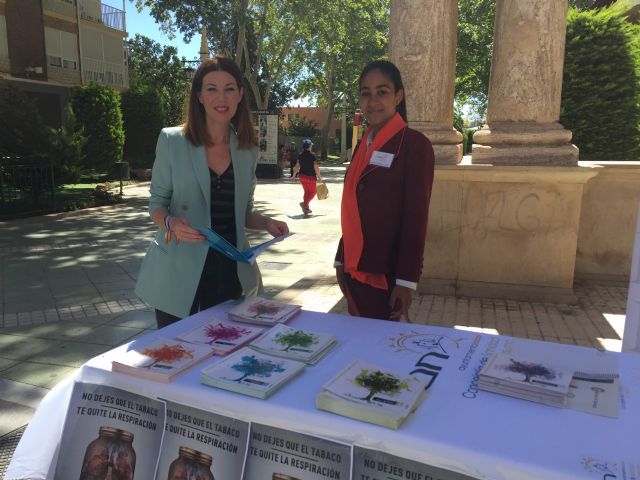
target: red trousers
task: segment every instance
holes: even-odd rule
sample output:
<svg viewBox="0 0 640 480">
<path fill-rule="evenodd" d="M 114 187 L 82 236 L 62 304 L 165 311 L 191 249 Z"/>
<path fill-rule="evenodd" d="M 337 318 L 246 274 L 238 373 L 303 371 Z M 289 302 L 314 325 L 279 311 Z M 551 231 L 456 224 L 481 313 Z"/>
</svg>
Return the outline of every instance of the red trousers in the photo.
<svg viewBox="0 0 640 480">
<path fill-rule="evenodd" d="M 316 177 L 309 176 L 305 175 L 299 175 L 299 179 L 304 191 L 303 198 L 304 203 L 307 208 L 309 207 L 309 203 L 315 196 L 317 191 L 316 186 Z"/>
</svg>

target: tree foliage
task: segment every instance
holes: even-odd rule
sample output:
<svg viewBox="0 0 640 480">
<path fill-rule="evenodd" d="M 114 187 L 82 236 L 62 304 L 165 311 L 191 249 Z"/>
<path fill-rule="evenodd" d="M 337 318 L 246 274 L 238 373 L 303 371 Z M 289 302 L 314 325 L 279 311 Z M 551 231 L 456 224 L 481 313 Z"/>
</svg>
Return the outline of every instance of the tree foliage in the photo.
<svg viewBox="0 0 640 480">
<path fill-rule="evenodd" d="M 184 109 L 186 97 L 190 88 L 189 81 L 185 78 L 184 61 L 178 57 L 176 48 L 171 46 L 163 46 L 148 37 L 137 34 L 134 38 L 128 42 L 129 58 L 129 68 L 131 76 L 131 89 L 135 91 L 143 91 L 154 90 L 160 96 L 163 114 L 161 126 L 174 126 L 183 123 L 185 115 Z M 155 118 L 151 121 L 155 123 Z"/>
<path fill-rule="evenodd" d="M 573 141 L 580 149 L 581 158 L 595 160 L 635 160 L 640 153 L 640 114 L 639 51 L 640 27 L 629 23 L 613 9 L 579 11 L 571 8 L 568 17 L 568 21 L 560 121 L 567 128 L 573 132 Z"/>
<path fill-rule="evenodd" d="M 275 342 L 280 344 L 285 347 L 283 351 L 288 351 L 295 346 L 305 348 L 309 347 L 314 344 L 318 343 L 318 339 L 315 335 L 307 333 L 301 330 L 295 330 L 277 334 L 275 338 Z"/>
<path fill-rule="evenodd" d="M 124 140 L 124 133 L 120 103 L 120 94 L 112 88 L 94 83 L 91 83 L 74 88 L 71 98 L 71 105 L 79 123 L 82 127 L 88 140 L 84 148 L 85 162 L 85 167 L 103 170 L 109 170 L 114 163 L 122 160 Z"/>
<path fill-rule="evenodd" d="M 305 120 L 307 119 L 294 117 L 289 120 L 289 126 L 285 130 L 285 134 L 289 136 L 298 137 L 306 137 L 310 138 L 316 136 L 318 124 L 313 120 L 309 121 Z"/>
<path fill-rule="evenodd" d="M 134 88 L 122 94 L 121 106 L 125 136 L 124 151 L 124 157 L 132 164 L 133 168 L 150 168 L 153 160 L 155 147 L 160 131 L 164 125 L 164 114 L 162 97 L 159 91 L 148 86 Z"/>
<path fill-rule="evenodd" d="M 242 376 L 233 381 L 242 382 L 247 376 L 270 377 L 273 373 L 277 373 L 285 371 L 283 367 L 283 362 L 277 362 L 265 359 L 266 360 L 261 360 L 252 355 L 242 356 L 241 363 L 234 364 L 231 368 L 242 373 Z"/>
<path fill-rule="evenodd" d="M 489 81 L 491 66 L 495 11 L 495 0 L 458 0 L 459 8 L 456 62 L 456 102 L 462 105 L 466 104 L 474 109 L 482 118 L 487 106 Z"/>
<path fill-rule="evenodd" d="M 83 166 L 85 157 L 84 150 L 87 140 L 84 134 L 84 130 L 77 120 L 71 105 L 68 105 L 65 113 L 63 125 L 58 129 L 53 131 L 50 154 L 54 166 L 55 180 L 57 184 L 73 183 L 79 183 L 83 170 Z"/>
<path fill-rule="evenodd" d="M 370 402 L 374 395 L 381 392 L 391 396 L 396 395 L 401 391 L 409 388 L 406 382 L 402 381 L 393 375 L 379 370 L 368 370 L 364 369 L 355 377 L 355 383 L 359 386 L 369 390 L 369 394 L 361 399 Z"/>
</svg>

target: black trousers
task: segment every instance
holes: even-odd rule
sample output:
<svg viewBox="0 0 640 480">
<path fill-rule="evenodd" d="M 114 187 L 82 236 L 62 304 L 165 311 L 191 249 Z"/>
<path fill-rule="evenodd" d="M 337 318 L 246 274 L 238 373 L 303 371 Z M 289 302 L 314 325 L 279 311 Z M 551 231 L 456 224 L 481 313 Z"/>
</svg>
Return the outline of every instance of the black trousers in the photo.
<svg viewBox="0 0 640 480">
<path fill-rule="evenodd" d="M 236 262 L 213 249 L 209 249 L 198 286 L 196 291 L 189 315 L 191 315 L 228 300 L 237 299 L 242 295 L 242 287 L 238 278 Z M 175 322 L 181 319 L 181 318 L 160 310 L 156 309 L 155 314 L 158 328 L 162 328 Z"/>
</svg>

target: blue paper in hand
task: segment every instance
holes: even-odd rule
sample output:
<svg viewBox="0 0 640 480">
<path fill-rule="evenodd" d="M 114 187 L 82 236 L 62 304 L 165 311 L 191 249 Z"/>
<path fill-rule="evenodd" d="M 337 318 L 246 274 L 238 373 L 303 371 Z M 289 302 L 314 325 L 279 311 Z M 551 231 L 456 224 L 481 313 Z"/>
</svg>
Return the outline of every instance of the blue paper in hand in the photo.
<svg viewBox="0 0 640 480">
<path fill-rule="evenodd" d="M 240 251 L 221 236 L 213 230 L 208 228 L 198 230 L 205 238 L 208 245 L 212 248 L 218 251 L 234 261 L 249 264 L 254 263 L 257 256 L 268 247 L 274 243 L 276 243 L 293 234 L 289 233 L 274 238 L 255 247 L 250 248 L 244 251 Z"/>
</svg>

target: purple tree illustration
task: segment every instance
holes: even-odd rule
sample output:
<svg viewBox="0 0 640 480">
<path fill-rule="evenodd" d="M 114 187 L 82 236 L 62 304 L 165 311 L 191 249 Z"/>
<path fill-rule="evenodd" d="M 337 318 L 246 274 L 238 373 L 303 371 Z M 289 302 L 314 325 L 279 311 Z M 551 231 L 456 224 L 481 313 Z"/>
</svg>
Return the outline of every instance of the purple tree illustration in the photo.
<svg viewBox="0 0 640 480">
<path fill-rule="evenodd" d="M 219 340 L 225 340 L 230 341 L 238 339 L 247 334 L 252 333 L 248 329 L 231 325 L 226 325 L 221 322 L 216 325 L 210 324 L 205 327 L 205 335 L 211 339 L 207 343 L 210 345 Z"/>
<path fill-rule="evenodd" d="M 525 377 L 524 381 L 531 384 L 534 377 L 539 377 L 548 380 L 553 380 L 556 376 L 555 372 L 544 366 L 544 365 L 532 362 L 518 361 L 510 358 L 511 364 L 504 366 L 505 370 L 524 375 Z"/>
<path fill-rule="evenodd" d="M 253 318 L 256 318 L 260 316 L 273 316 L 278 313 L 282 308 L 278 305 L 273 303 L 267 302 L 258 302 L 248 308 L 249 312 L 254 313 Z"/>
</svg>

